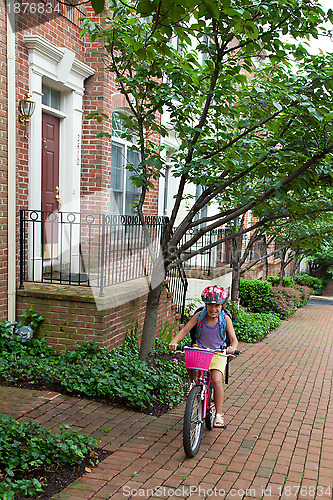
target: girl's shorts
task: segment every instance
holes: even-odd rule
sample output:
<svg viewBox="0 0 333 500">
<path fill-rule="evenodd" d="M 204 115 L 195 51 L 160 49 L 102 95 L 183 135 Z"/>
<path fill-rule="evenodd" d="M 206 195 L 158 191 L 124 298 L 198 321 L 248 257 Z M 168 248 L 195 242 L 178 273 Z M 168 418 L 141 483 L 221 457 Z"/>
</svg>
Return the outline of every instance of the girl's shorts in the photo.
<svg viewBox="0 0 333 500">
<path fill-rule="evenodd" d="M 209 370 L 211 370 L 215 369 L 221 371 L 223 374 L 225 371 L 227 361 L 227 357 L 226 356 L 222 356 L 218 354 L 214 354 L 209 367 Z"/>
</svg>

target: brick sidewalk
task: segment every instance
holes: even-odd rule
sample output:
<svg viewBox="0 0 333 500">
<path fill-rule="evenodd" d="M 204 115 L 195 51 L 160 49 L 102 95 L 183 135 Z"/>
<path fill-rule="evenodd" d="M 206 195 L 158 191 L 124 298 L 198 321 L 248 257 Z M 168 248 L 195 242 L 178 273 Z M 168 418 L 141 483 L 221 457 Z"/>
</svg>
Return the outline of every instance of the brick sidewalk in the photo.
<svg viewBox="0 0 333 500">
<path fill-rule="evenodd" d="M 243 354 L 232 362 L 230 381 L 225 394 L 225 410 L 228 427 L 222 432 L 216 429 L 205 431 L 199 452 L 194 459 L 185 458 L 182 446 L 182 418 L 184 407 L 180 407 L 158 418 L 89 401 L 40 391 L 1 388 L 2 401 L 0 410 L 25 419 L 34 418 L 54 431 L 61 425 L 68 424 L 99 439 L 98 446 L 114 452 L 90 473 L 86 474 L 52 499 L 57 500 L 70 500 L 142 498 L 189 498 L 195 500 L 207 498 L 244 499 L 332 499 L 333 481 L 333 401 L 331 397 L 333 374 L 333 307 L 309 306 L 300 309 L 260 343 L 244 346 Z"/>
</svg>

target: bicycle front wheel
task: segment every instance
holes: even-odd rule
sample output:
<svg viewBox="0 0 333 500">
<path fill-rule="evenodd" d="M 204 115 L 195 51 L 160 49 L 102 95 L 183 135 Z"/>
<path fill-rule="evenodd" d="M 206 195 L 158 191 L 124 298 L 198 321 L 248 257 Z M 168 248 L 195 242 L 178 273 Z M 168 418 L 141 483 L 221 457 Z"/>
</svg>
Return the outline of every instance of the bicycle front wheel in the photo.
<svg viewBox="0 0 333 500">
<path fill-rule="evenodd" d="M 198 451 L 201 443 L 203 422 L 202 418 L 203 412 L 203 402 L 201 399 L 201 386 L 197 386 L 192 388 L 188 396 L 184 415 L 183 434 L 183 443 L 185 452 L 188 457 L 194 457 Z"/>
</svg>

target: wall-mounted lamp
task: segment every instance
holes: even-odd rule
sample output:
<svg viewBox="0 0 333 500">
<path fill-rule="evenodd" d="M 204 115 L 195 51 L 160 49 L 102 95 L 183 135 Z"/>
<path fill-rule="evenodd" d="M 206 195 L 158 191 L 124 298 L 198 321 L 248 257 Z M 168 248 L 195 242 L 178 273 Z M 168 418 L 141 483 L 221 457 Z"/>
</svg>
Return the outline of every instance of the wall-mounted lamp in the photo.
<svg viewBox="0 0 333 500">
<path fill-rule="evenodd" d="M 23 122 L 25 126 L 25 130 L 24 137 L 27 137 L 27 129 L 29 122 L 30 119 L 35 109 L 35 102 L 31 100 L 31 96 L 28 92 L 24 97 L 24 98 L 19 101 L 19 119 L 22 124 Z"/>
</svg>

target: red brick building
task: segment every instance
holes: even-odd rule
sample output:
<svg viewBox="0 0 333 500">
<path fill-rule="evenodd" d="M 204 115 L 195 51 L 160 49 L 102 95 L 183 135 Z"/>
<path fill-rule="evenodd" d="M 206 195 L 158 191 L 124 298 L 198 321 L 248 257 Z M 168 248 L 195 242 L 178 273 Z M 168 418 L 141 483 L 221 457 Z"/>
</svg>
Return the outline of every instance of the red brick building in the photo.
<svg viewBox="0 0 333 500">
<path fill-rule="evenodd" d="M 15 320 L 29 304 L 46 317 L 43 331 L 54 345 L 61 347 L 83 340 L 97 339 L 101 345 L 112 346 L 119 344 L 134 321 L 142 326 L 145 308 L 146 277 L 150 274 L 146 248 L 140 242 L 142 232 L 131 212 L 131 205 L 139 193 L 130 181 L 125 165 L 130 163 L 135 165 L 138 159 L 129 142 L 123 139 L 117 112 L 127 110 L 126 100 L 117 90 L 114 77 L 107 69 L 87 38 L 80 36 L 80 17 L 84 17 L 90 7 L 71 0 L 72 6 L 53 0 L 7 0 L 0 4 L 1 60 L 0 126 L 1 186 L 0 206 L 2 235 L 0 247 L 0 315 L 2 320 Z M 169 213 L 167 199 L 173 200 L 174 179 L 162 180 L 148 193 L 144 211 L 152 220 L 153 241 L 158 245 L 162 221 L 157 215 Z M 158 324 L 174 319 L 170 293 L 164 291 Z M 223 267 L 223 276 L 229 272 L 228 248 L 226 244 L 209 264 L 216 268 Z M 27 123 L 17 110 L 27 94 L 35 109 Z M 110 117 L 101 123 L 85 119 L 88 114 L 97 110 Z M 102 131 L 112 135 L 112 140 L 95 137 Z M 160 136 L 153 138 L 159 145 Z"/>
<path fill-rule="evenodd" d="M 134 163 L 138 160 L 120 135 L 117 113 L 127 107 L 123 96 L 118 93 L 113 76 L 108 71 L 86 37 L 80 37 L 80 18 L 88 13 L 89 6 L 69 6 L 54 0 L 8 0 L 0 4 L 1 58 L 0 144 L 1 166 L 1 209 L 2 232 L 0 276 L 0 313 L 2 320 L 14 320 L 25 307 L 32 301 L 29 286 L 17 293 L 19 286 L 24 281 L 43 281 L 44 291 L 39 287 L 38 296 L 48 304 L 48 294 L 56 293 L 56 301 L 62 300 L 61 284 L 70 286 L 75 268 L 81 273 L 89 267 L 90 271 L 100 264 L 101 237 L 111 242 L 112 230 L 101 230 L 101 221 L 110 228 L 110 214 L 130 215 L 132 203 L 139 194 L 131 182 L 124 166 L 128 162 Z M 19 103 L 28 93 L 35 109 L 27 124 L 18 114 Z M 146 201 L 145 214 L 157 217 L 158 203 L 158 183 Z M 59 267 L 69 273 L 69 277 L 52 286 L 44 279 L 48 271 L 59 274 Z M 97 110 L 108 115 L 109 119 L 100 124 L 95 121 L 86 119 L 87 114 Z M 110 249 L 103 257 L 110 269 L 121 264 L 131 267 L 123 253 L 116 264 L 110 263 Z M 87 326 L 81 312 L 81 321 L 71 315 L 70 323 L 77 322 L 77 331 Z M 95 137 L 102 130 L 114 135 L 112 141 Z M 112 342 L 109 330 L 100 342 L 111 346 Z M 59 319 L 66 325 L 65 307 L 61 309 Z M 68 344 L 68 330 L 59 344 Z M 70 292 L 79 296 L 83 293 L 73 286 Z M 22 220 L 20 225 L 20 213 L 26 211 Z M 113 329 L 108 312 L 109 329 Z M 45 212 L 54 214 L 49 220 Z M 87 334 L 86 338 L 93 336 L 91 329 Z M 96 283 L 100 278 L 96 271 Z M 127 300 L 138 300 L 130 296 Z M 48 305 L 43 310 L 47 314 Z M 19 242 L 20 231 L 23 236 Z"/>
</svg>

